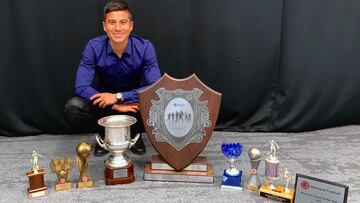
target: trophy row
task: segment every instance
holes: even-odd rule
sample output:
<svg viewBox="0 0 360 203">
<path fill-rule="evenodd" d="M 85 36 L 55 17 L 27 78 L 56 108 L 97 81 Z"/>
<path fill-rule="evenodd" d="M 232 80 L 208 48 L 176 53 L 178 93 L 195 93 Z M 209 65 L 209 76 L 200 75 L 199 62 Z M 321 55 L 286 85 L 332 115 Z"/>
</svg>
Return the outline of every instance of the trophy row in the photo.
<svg viewBox="0 0 360 203">
<path fill-rule="evenodd" d="M 29 187 L 27 190 L 28 197 L 32 198 L 44 196 L 48 194 L 48 190 L 44 182 L 44 178 L 45 172 L 44 168 L 40 168 L 38 162 L 39 158 L 44 156 L 35 151 L 33 151 L 31 161 L 33 165 L 30 171 L 26 173 L 29 179 Z M 77 187 L 81 189 L 82 188 L 92 187 L 94 184 L 91 177 L 88 172 L 89 158 L 91 151 L 91 145 L 85 142 L 78 143 L 76 150 L 77 156 L 76 161 L 77 167 L 80 173 L 79 178 L 77 182 Z M 50 165 L 51 171 L 56 174 L 58 180 L 57 181 L 54 186 L 55 191 L 67 190 L 72 188 L 72 183 L 68 180 L 68 176 L 72 168 L 72 159 L 69 157 L 60 158 L 51 160 Z"/>
<path fill-rule="evenodd" d="M 252 191 L 258 191 L 259 195 L 271 199 L 281 201 L 292 201 L 294 190 L 288 187 L 292 179 L 287 168 L 283 169 L 282 178 L 286 180 L 286 186 L 275 186 L 273 181 L 280 179 L 279 168 L 280 162 L 276 156 L 276 149 L 280 148 L 275 141 L 272 140 L 267 143 L 270 145 L 270 151 L 265 159 L 265 176 L 269 182 L 261 185 L 258 173 L 258 168 L 263 158 L 259 149 L 255 148 L 250 148 L 248 154 L 251 165 L 251 171 L 246 183 L 246 189 Z M 243 147 L 241 143 L 224 143 L 221 146 L 222 153 L 228 158 L 230 165 L 228 169 L 224 170 L 221 188 L 238 189 L 243 191 L 242 175 L 242 171 L 239 171 L 234 165 L 235 160 L 241 155 Z M 113 153 L 105 163 L 105 182 L 107 185 L 114 184 L 120 184 L 129 183 L 134 181 L 133 166 L 128 159 L 120 160 L 121 166 L 113 164 L 119 159 Z M 33 198 L 47 195 L 48 190 L 44 183 L 44 178 L 45 170 L 39 167 L 38 159 L 43 156 L 35 151 L 33 151 L 31 160 L 33 164 L 31 171 L 26 173 L 29 179 L 28 197 Z M 94 186 L 92 179 L 88 172 L 89 158 L 91 151 L 91 145 L 85 142 L 81 142 L 76 148 L 77 157 L 76 160 L 77 167 L 80 173 L 77 184 L 78 189 L 85 188 Z M 54 186 L 55 191 L 67 190 L 72 188 L 72 183 L 68 180 L 68 176 L 72 168 L 72 161 L 70 157 L 65 157 L 51 160 L 50 165 L 51 171 L 56 174 L 58 180 Z M 124 174 L 120 177 L 114 177 L 114 173 L 119 174 L 119 170 Z M 129 177 L 129 165 L 131 166 L 132 171 Z M 107 178 L 107 173 L 111 174 Z M 109 172 L 112 168 L 113 171 Z M 133 140 L 137 140 L 138 137 Z M 102 140 L 98 142 L 104 142 Z"/>
<path fill-rule="evenodd" d="M 277 143 L 273 139 L 266 144 L 270 146 L 270 150 L 264 159 L 265 161 L 265 176 L 268 182 L 261 185 L 260 180 L 258 174 L 258 168 L 263 158 L 263 156 L 258 148 L 249 148 L 248 155 L 250 160 L 251 166 L 251 170 L 250 174 L 248 178 L 245 182 L 246 186 L 245 188 L 250 191 L 257 191 L 260 196 L 270 199 L 283 202 L 292 202 L 294 193 L 294 189 L 288 187 L 293 178 L 290 174 L 288 169 L 286 167 L 280 175 L 279 170 L 280 161 L 276 158 L 276 150 L 280 148 Z M 225 188 L 243 190 L 242 175 L 242 171 L 239 171 L 234 165 L 234 160 L 241 155 L 243 147 L 240 143 L 225 143 L 220 146 L 224 155 L 224 156 L 228 158 L 230 165 L 228 169 L 224 170 L 221 188 Z M 276 180 L 282 179 L 286 181 L 285 186 L 277 185 L 273 184 Z"/>
<path fill-rule="evenodd" d="M 100 146 L 112 153 L 104 163 L 105 185 L 127 184 L 135 181 L 134 170 L 134 166 L 125 152 L 133 146 L 141 135 L 139 133 L 135 138 L 131 139 L 130 132 L 130 126 L 136 122 L 136 118 L 124 115 L 119 115 L 101 118 L 98 123 L 105 127 L 105 140 L 97 135 L 96 139 Z M 271 140 L 266 144 L 270 146 L 270 150 L 267 154 L 266 157 L 261 155 L 260 149 L 255 148 L 251 148 L 248 153 L 251 164 L 251 172 L 249 177 L 246 181 L 246 190 L 258 191 L 259 195 L 265 197 L 275 200 L 288 202 L 292 202 L 294 190 L 289 188 L 289 184 L 292 178 L 289 173 L 289 171 L 285 168 L 282 175 L 279 174 L 279 168 L 280 162 L 276 156 L 276 150 L 280 148 L 275 141 Z M 229 160 L 231 166 L 223 172 L 221 188 L 243 189 L 242 185 L 242 171 L 239 171 L 234 165 L 235 160 L 241 155 L 243 147 L 241 143 L 225 143 L 220 146 L 223 153 Z M 38 165 L 38 160 L 42 155 L 33 150 L 31 163 L 33 163 L 32 169 L 26 173 L 29 179 L 28 197 L 32 198 L 47 195 L 48 190 L 44 183 L 44 178 L 45 170 Z M 81 142 L 76 148 L 77 157 L 76 164 L 80 174 L 77 183 L 77 188 L 85 188 L 94 186 L 92 179 L 88 172 L 89 161 L 89 157 L 91 153 L 91 145 L 85 142 Z M 72 188 L 72 183 L 68 180 L 68 176 L 72 167 L 72 161 L 70 157 L 65 157 L 51 160 L 50 165 L 51 171 L 56 174 L 58 180 L 54 187 L 55 191 L 67 190 Z M 265 157 L 265 176 L 269 182 L 261 185 L 258 175 L 258 168 L 263 157 Z M 286 186 L 275 186 L 274 182 L 281 178 L 286 180 Z M 170 174 L 181 174 L 182 180 L 192 172 L 188 171 L 183 175 L 181 171 L 177 172 L 172 170 Z M 114 123 L 119 126 L 114 127 Z M 195 176 L 188 176 L 190 178 Z"/>
<path fill-rule="evenodd" d="M 137 122 L 135 117 L 124 115 L 118 115 L 114 116 L 109 116 L 98 120 L 98 124 L 105 127 L 105 139 L 103 140 L 100 136 L 96 136 L 96 139 L 99 145 L 105 149 L 111 152 L 111 154 L 105 162 L 104 167 L 105 184 L 108 185 L 125 184 L 130 183 L 135 181 L 134 168 L 132 163 L 126 154 L 125 151 L 133 146 L 139 138 L 141 134 L 137 134 L 135 138 L 131 139 L 130 132 L 130 126 Z M 29 179 L 28 197 L 33 198 L 47 195 L 48 190 L 44 183 L 44 178 L 45 170 L 38 165 L 38 159 L 43 156 L 35 151 L 33 151 L 31 160 L 33 164 L 32 169 L 26 173 Z M 85 142 L 82 142 L 77 146 L 76 151 L 77 155 L 76 162 L 80 175 L 77 184 L 77 188 L 86 188 L 95 186 L 88 172 L 89 161 L 89 157 L 91 153 L 91 145 Z M 55 191 L 67 190 L 72 188 L 72 184 L 68 180 L 68 176 L 72 166 L 72 161 L 70 157 L 51 160 L 50 167 L 53 173 L 56 173 L 58 180 L 54 187 Z M 113 126 L 115 122 L 116 127 Z"/>
</svg>

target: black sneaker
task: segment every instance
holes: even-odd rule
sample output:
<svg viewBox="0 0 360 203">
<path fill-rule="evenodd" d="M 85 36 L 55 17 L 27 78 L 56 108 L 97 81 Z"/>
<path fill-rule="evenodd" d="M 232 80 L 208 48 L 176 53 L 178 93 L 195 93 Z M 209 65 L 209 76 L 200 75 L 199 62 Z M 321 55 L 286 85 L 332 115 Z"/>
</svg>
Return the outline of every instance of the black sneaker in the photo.
<svg viewBox="0 0 360 203">
<path fill-rule="evenodd" d="M 145 145 L 144 144 L 142 140 L 141 135 L 140 135 L 139 139 L 137 141 L 134 146 L 130 148 L 131 152 L 138 155 L 142 155 L 146 153 Z"/>
<path fill-rule="evenodd" d="M 99 157 L 103 156 L 108 153 L 109 153 L 109 151 L 104 149 L 97 143 L 94 150 L 94 155 Z"/>
</svg>

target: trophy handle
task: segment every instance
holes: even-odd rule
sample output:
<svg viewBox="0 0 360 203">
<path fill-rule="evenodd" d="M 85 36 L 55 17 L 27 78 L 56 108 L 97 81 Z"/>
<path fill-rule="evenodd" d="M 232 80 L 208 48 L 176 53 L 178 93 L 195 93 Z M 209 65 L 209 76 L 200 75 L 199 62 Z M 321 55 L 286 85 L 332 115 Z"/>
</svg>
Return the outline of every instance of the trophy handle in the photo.
<svg viewBox="0 0 360 203">
<path fill-rule="evenodd" d="M 131 140 L 130 140 L 129 144 L 130 142 L 129 149 L 133 146 L 134 146 L 138 139 L 140 138 L 141 134 L 139 133 L 137 133 L 135 137 L 136 138 L 134 138 Z"/>
<path fill-rule="evenodd" d="M 96 139 L 98 144 L 103 148 L 109 151 L 110 151 L 106 145 L 104 140 L 98 135 L 96 135 Z"/>
</svg>

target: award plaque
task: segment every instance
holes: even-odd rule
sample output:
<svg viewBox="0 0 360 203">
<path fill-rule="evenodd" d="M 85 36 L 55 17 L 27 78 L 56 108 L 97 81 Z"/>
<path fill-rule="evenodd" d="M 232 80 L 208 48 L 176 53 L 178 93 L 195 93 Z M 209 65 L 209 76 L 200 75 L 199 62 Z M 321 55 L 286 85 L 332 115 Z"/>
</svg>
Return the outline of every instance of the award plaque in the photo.
<svg viewBox="0 0 360 203">
<path fill-rule="evenodd" d="M 145 129 L 150 141 L 159 154 L 146 163 L 144 177 L 145 180 L 171 181 L 212 183 L 214 180 L 214 172 L 211 165 L 207 161 L 205 157 L 198 157 L 206 145 L 211 136 L 216 123 L 220 106 L 221 94 L 211 89 L 199 80 L 195 74 L 185 79 L 175 79 L 164 73 L 161 79 L 149 87 L 139 93 L 139 100 L 140 110 Z"/>
<path fill-rule="evenodd" d="M 26 174 L 29 179 L 29 188 L 27 189 L 27 193 L 29 198 L 34 198 L 38 197 L 45 196 L 48 194 L 48 190 L 44 183 L 44 180 L 45 170 L 39 166 L 38 162 L 38 158 L 43 156 L 35 151 L 32 152 L 32 157 L 31 161 L 33 164 L 32 168 L 30 171 L 26 172 Z"/>
<path fill-rule="evenodd" d="M 300 174 L 296 174 L 295 191 L 294 199 L 294 203 L 311 202 L 319 202 L 346 203 L 347 201 L 349 186 L 316 178 Z"/>
<path fill-rule="evenodd" d="M 136 143 L 140 136 L 138 133 L 135 138 L 131 140 L 130 126 L 136 123 L 136 118 L 131 116 L 125 115 L 115 115 L 102 118 L 98 120 L 98 124 L 105 127 L 105 140 L 101 139 L 101 137 L 97 135 L 96 138 L 99 145 L 105 149 L 111 152 L 111 154 L 105 162 L 104 172 L 105 180 L 105 185 L 127 184 L 135 181 L 134 171 L 134 167 L 128 156 L 125 153 L 126 150 L 131 148 Z"/>
</svg>

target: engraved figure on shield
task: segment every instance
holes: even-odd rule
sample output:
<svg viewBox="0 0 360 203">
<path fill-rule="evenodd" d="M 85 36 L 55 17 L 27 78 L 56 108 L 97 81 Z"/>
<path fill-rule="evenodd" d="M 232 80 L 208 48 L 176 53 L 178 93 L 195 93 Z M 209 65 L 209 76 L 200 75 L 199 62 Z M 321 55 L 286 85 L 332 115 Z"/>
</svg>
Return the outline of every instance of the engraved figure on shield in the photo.
<svg viewBox="0 0 360 203">
<path fill-rule="evenodd" d="M 158 101 L 151 100 L 152 105 L 150 109 L 149 119 L 147 121 L 148 125 L 154 127 L 153 131 L 156 141 L 161 142 L 167 142 L 177 150 L 179 151 L 187 145 L 191 143 L 200 143 L 206 134 L 204 127 L 211 127 L 211 122 L 209 119 L 209 111 L 207 107 L 207 101 L 200 101 L 199 99 L 203 92 L 200 89 L 196 88 L 190 91 L 186 91 L 181 89 L 167 90 L 164 88 L 160 88 L 155 91 L 159 97 Z"/>
</svg>

